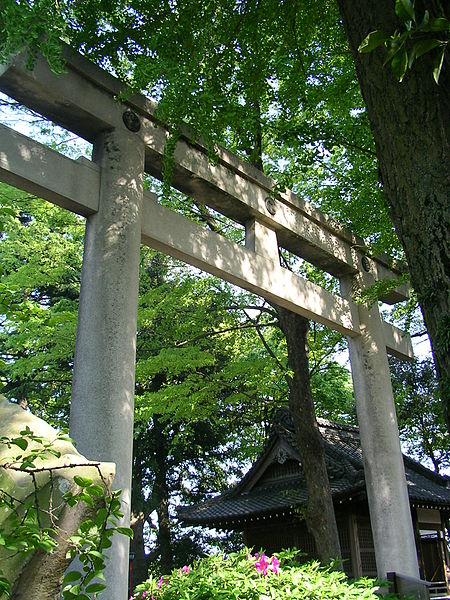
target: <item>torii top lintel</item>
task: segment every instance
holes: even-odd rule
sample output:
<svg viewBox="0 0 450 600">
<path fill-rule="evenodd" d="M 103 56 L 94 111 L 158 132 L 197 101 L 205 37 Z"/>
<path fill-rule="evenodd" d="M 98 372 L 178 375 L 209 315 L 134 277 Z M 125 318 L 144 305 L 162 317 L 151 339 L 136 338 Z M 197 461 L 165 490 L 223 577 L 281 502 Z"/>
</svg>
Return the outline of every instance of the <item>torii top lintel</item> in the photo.
<svg viewBox="0 0 450 600">
<path fill-rule="evenodd" d="M 273 193 L 274 182 L 249 164 L 222 148 L 217 149 L 218 160 L 211 165 L 205 145 L 191 137 L 186 127 L 176 147 L 173 186 L 241 224 L 255 223 L 276 235 L 274 242 L 337 277 L 353 276 L 366 271 L 368 263 L 373 280 L 398 278 L 402 271 L 389 266 L 387 259 L 378 256 L 367 262 L 364 241 L 291 192 Z M 84 57 L 65 46 L 66 72 L 58 76 L 51 72 L 45 60 L 39 57 L 32 72 L 25 68 L 25 57 L 17 56 L 4 66 L 0 65 L 0 89 L 23 104 L 92 143 L 103 132 L 124 127 L 124 115 L 131 112 L 138 119 L 131 127 L 145 144 L 145 172 L 161 179 L 161 164 L 168 131 L 155 117 L 156 105 L 143 95 L 134 95 L 121 104 L 117 98 L 123 88 L 119 81 Z M 78 201 L 84 190 L 92 190 L 99 179 L 98 167 L 89 161 L 72 161 L 2 126 L 0 132 L 8 149 L 8 157 L 0 150 L 0 173 L 5 181 L 34 193 L 42 193 L 42 197 L 85 215 L 96 211 L 93 192 L 84 194 L 90 200 Z M 156 204 L 147 192 L 148 203 L 144 203 L 143 241 L 193 264 L 294 309 L 305 297 L 312 298 L 319 290 L 307 281 L 303 295 L 284 293 L 287 299 L 271 294 L 270 285 L 259 286 L 257 274 L 251 281 L 248 265 L 265 261 L 253 248 L 254 260 L 249 261 L 248 250 L 215 238 L 209 235 L 203 247 L 189 248 L 180 245 L 180 236 L 173 235 L 170 241 L 162 238 L 160 230 L 170 231 L 177 228 L 184 239 L 190 237 L 196 240 L 205 235 L 196 225 L 179 216 Z M 320 315 L 306 306 L 298 312 L 332 327 L 348 335 L 357 335 L 360 327 L 352 316 L 351 303 L 324 291 L 319 292 Z M 410 349 L 404 350 L 409 343 L 398 331 L 386 326 L 387 348 L 396 355 L 411 356 Z M 211 254 L 218 253 L 235 257 L 239 268 L 223 267 L 224 259 L 219 267 L 202 255 L 208 242 Z M 54 190 L 50 189 L 43 167 L 49 162 L 60 172 L 66 167 L 70 177 L 59 177 Z M 408 286 L 402 285 L 381 299 L 392 304 L 408 297 Z M 271 274 L 285 290 L 295 287 L 286 270 L 275 269 Z M 23 161 L 24 147 L 30 159 L 34 156 L 34 169 L 12 165 Z M 152 218 L 144 218 L 151 204 Z"/>
<path fill-rule="evenodd" d="M 274 182 L 249 164 L 222 148 L 217 148 L 219 160 L 217 166 L 208 163 L 206 148 L 197 140 L 192 140 L 186 127 L 178 144 L 173 185 L 225 215 L 244 225 L 251 217 L 260 219 L 276 230 L 280 245 L 336 276 L 355 273 L 360 269 L 360 259 L 364 254 L 364 244 L 362 240 L 290 191 L 278 196 L 268 210 L 266 200 L 274 186 Z M 0 69 L 0 87 L 7 94 L 63 127 L 92 142 L 99 133 L 117 126 L 127 108 L 139 115 L 140 129 L 137 134 L 144 138 L 146 145 L 146 171 L 156 177 L 161 177 L 161 159 L 168 131 L 155 120 L 156 104 L 142 95 L 134 95 L 122 105 L 115 98 L 124 88 L 118 80 L 66 46 L 67 72 L 59 77 L 50 72 L 44 60 L 40 59 L 32 72 L 26 70 L 22 55 Z M 389 267 L 386 259 L 378 256 L 375 262 L 380 278 L 398 278 L 401 272 L 395 268 Z M 385 300 L 392 302 L 404 300 L 408 293 L 404 287 Z M 353 248 L 357 248 L 355 256 L 351 256 Z"/>
</svg>

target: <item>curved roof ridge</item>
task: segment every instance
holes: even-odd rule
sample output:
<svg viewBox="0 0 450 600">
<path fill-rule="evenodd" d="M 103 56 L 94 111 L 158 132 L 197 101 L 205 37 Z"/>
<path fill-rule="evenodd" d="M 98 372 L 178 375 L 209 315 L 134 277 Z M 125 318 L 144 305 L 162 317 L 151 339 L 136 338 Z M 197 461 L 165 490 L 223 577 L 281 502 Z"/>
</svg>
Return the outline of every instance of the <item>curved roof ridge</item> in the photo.
<svg viewBox="0 0 450 600">
<path fill-rule="evenodd" d="M 450 488 L 450 476 L 440 474 L 432 470 L 425 466 L 421 463 L 407 455 L 403 453 L 403 459 L 406 467 L 408 466 L 413 469 L 419 474 L 448 488 Z"/>
<path fill-rule="evenodd" d="M 323 427 L 345 431 L 353 432 L 359 435 L 359 429 L 357 426 L 344 423 L 327 419 L 322 417 L 317 417 L 317 421 L 319 425 L 319 427 Z"/>
</svg>

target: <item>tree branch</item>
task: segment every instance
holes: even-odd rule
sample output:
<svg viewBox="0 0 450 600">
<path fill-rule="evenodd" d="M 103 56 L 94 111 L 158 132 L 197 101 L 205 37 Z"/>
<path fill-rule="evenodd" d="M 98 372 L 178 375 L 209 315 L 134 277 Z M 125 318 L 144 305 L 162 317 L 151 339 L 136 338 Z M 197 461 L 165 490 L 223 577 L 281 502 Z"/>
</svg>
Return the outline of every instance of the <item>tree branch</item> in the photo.
<svg viewBox="0 0 450 600">
<path fill-rule="evenodd" d="M 275 362 L 281 371 L 284 373 L 286 370 L 278 358 L 268 344 L 261 331 L 261 327 L 260 325 L 256 327 L 257 334 L 266 350 Z M 244 309 L 244 312 L 250 321 L 255 322 L 255 320 L 251 318 Z"/>
<path fill-rule="evenodd" d="M 224 309 L 227 310 L 242 310 L 245 314 L 245 310 L 253 310 L 262 312 L 266 313 L 270 315 L 274 318 L 277 318 L 277 314 L 275 310 L 264 305 L 268 302 L 266 302 L 262 305 L 241 305 L 237 304 L 233 306 L 232 304 Z"/>
<path fill-rule="evenodd" d="M 181 342 L 175 343 L 175 347 L 182 347 L 199 340 L 202 339 L 234 331 L 263 327 L 276 326 L 278 322 L 274 322 L 264 323 L 263 325 L 257 324 L 253 323 L 247 323 L 219 330 L 207 332 L 194 337 L 188 340 Z"/>
</svg>

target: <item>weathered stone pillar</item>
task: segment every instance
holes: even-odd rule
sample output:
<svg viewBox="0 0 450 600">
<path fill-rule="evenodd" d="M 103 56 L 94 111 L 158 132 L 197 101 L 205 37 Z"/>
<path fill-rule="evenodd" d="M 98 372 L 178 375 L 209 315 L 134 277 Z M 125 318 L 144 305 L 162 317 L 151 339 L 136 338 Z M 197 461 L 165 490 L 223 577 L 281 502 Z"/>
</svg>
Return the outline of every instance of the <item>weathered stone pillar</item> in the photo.
<svg viewBox="0 0 450 600">
<path fill-rule="evenodd" d="M 359 318 L 361 334 L 358 338 L 349 338 L 350 357 L 361 443 L 364 458 L 365 476 L 377 565 L 378 577 L 385 578 L 388 571 L 393 571 L 414 577 L 419 577 L 417 557 L 403 462 L 399 438 L 397 421 L 386 350 L 383 337 L 382 324 L 377 304 L 370 309 L 360 303 L 356 309 Z M 349 299 L 353 296 L 352 286 L 371 285 L 370 276 L 341 280 L 341 289 L 344 296 Z"/>
<path fill-rule="evenodd" d="M 99 211 L 87 219 L 78 323 L 75 354 L 70 420 L 70 432 L 80 452 L 90 459 L 115 462 L 116 475 L 112 489 L 122 489 L 123 525 L 128 525 L 130 512 L 135 366 L 139 257 L 141 229 L 142 187 L 144 160 L 144 143 L 125 130 L 103 133 L 94 143 L 94 160 L 101 168 L 101 179 Z M 125 600 L 127 596 L 129 541 L 126 536 L 115 536 L 105 575 L 108 588 L 100 597 L 110 600 Z"/>
</svg>

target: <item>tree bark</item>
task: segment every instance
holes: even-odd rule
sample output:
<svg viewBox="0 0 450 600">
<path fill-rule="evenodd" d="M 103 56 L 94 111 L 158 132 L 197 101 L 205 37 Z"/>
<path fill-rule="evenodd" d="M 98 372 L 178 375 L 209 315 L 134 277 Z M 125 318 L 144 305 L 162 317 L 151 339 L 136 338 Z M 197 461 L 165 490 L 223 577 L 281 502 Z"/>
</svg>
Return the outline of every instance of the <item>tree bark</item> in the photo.
<svg viewBox="0 0 450 600">
<path fill-rule="evenodd" d="M 145 490 L 149 484 L 147 474 L 149 456 L 151 451 L 149 445 L 149 425 L 142 427 L 133 440 L 133 463 L 132 480 L 131 513 L 130 526 L 133 530 L 133 537 L 130 543 L 130 552 L 134 554 L 134 558 L 131 567 L 131 585 L 132 589 L 147 579 L 150 562 L 150 557 L 145 554 L 144 533 L 144 527 L 148 514 L 152 512 L 152 507 L 145 495 Z"/>
<path fill-rule="evenodd" d="M 327 562 L 333 559 L 341 559 L 341 552 L 333 504 L 326 467 L 324 446 L 316 418 L 310 384 L 307 337 L 309 326 L 308 320 L 288 310 L 276 306 L 281 328 L 286 338 L 288 353 L 288 365 L 293 374 L 287 377 L 289 388 L 289 407 L 293 417 L 296 436 L 308 491 L 306 522 L 309 530 L 314 538 L 320 561 Z"/>
<path fill-rule="evenodd" d="M 173 557 L 171 543 L 171 532 L 169 510 L 169 491 L 167 481 L 167 459 L 168 451 L 163 429 L 163 425 L 155 414 L 153 418 L 154 424 L 154 434 L 157 441 L 156 446 L 155 460 L 156 464 L 154 488 L 153 489 L 153 494 L 157 500 L 158 532 L 158 544 L 160 555 L 160 559 L 161 569 L 163 573 L 170 573 L 173 567 Z"/>
<path fill-rule="evenodd" d="M 383 66 L 386 50 L 381 47 L 369 54 L 358 54 L 358 46 L 368 33 L 375 30 L 383 30 L 392 34 L 399 24 L 394 11 L 394 0 L 359 0 L 337 0 L 353 56 L 363 97 L 366 105 L 376 146 L 382 185 L 391 210 L 391 216 L 408 261 L 412 283 L 417 294 L 430 339 L 439 380 L 447 425 L 450 432 L 450 350 L 449 345 L 450 315 L 450 96 L 450 62 L 447 54 L 438 86 L 432 78 L 432 53 L 427 53 L 416 62 L 401 84 L 396 80 L 389 65 Z M 430 0 L 427 4 L 432 16 L 437 2 Z M 416 12 L 420 13 L 419 2 L 416 2 Z"/>
<path fill-rule="evenodd" d="M 133 537 L 130 543 L 130 551 L 134 556 L 131 568 L 132 587 L 135 587 L 147 579 L 148 576 L 149 560 L 145 553 L 144 536 L 144 531 L 145 517 L 144 513 L 140 512 L 136 514 L 131 513 L 130 526 L 133 531 Z"/>
<path fill-rule="evenodd" d="M 322 437 L 318 427 L 310 385 L 307 335 L 309 327 L 308 319 L 272 303 L 277 313 L 280 326 L 286 338 L 288 354 L 288 364 L 293 373 L 293 377 L 287 376 L 289 388 L 289 406 L 293 417 L 295 433 L 302 462 L 308 494 L 306 524 L 314 539 L 319 558 L 322 562 L 327 563 L 335 559 L 341 560 L 341 552 L 336 521 L 325 461 L 325 454 Z M 252 162 L 256 168 L 263 171 L 263 157 L 261 119 L 257 119 L 256 144 Z M 260 114 L 260 101 L 254 100 L 253 105 Z"/>
<path fill-rule="evenodd" d="M 24 568 L 19 578 L 15 583 L 12 590 L 11 600 L 29 600 L 30 598 L 42 600 L 59 600 L 61 591 L 61 584 L 65 573 L 72 560 L 65 557 L 70 546 L 68 539 L 76 533 L 81 523 L 94 515 L 97 507 L 93 508 L 82 502 L 73 507 L 65 505 L 58 520 L 59 530 L 56 539 L 58 544 L 51 554 L 39 549 Z"/>
</svg>

